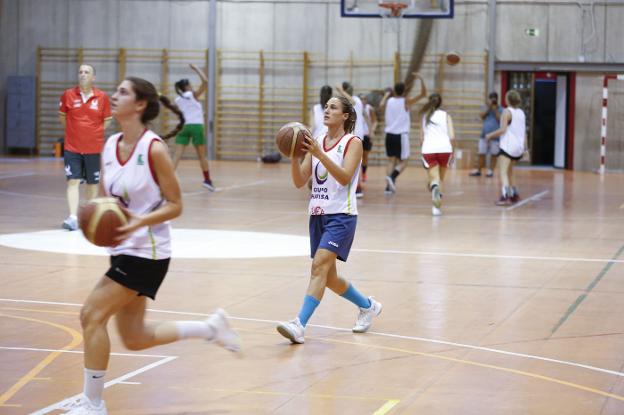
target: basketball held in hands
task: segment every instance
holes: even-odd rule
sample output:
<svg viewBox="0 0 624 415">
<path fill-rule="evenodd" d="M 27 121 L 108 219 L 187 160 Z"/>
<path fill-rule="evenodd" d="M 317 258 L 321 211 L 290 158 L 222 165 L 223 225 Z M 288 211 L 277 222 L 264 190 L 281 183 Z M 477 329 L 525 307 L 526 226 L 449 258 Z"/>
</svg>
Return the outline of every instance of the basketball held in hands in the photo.
<svg viewBox="0 0 624 415">
<path fill-rule="evenodd" d="M 301 158 L 306 152 L 303 143 L 306 136 L 312 138 L 312 134 L 306 126 L 298 122 L 290 122 L 281 127 L 276 136 L 276 144 L 280 153 L 284 156 L 290 158 Z"/>
<path fill-rule="evenodd" d="M 129 216 L 116 198 L 108 197 L 102 197 L 93 199 L 80 206 L 78 213 L 78 218 L 79 226 L 87 240 L 95 245 L 105 247 L 110 247 L 118 245 L 121 242 L 114 239 L 119 235 L 118 228 L 127 224 L 129 219 Z"/>
</svg>

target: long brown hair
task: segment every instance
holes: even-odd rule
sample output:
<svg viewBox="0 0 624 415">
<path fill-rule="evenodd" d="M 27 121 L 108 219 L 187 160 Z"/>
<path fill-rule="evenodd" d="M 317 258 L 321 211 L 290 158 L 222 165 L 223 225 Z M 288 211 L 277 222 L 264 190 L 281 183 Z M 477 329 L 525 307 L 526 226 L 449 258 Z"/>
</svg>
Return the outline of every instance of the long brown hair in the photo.
<svg viewBox="0 0 624 415">
<path fill-rule="evenodd" d="M 141 115 L 141 121 L 143 124 L 147 124 L 158 116 L 160 109 L 160 103 L 170 110 L 178 116 L 179 122 L 174 129 L 167 134 L 160 137 L 165 140 L 175 136 L 184 126 L 185 120 L 183 115 L 179 108 L 175 105 L 164 95 L 160 95 L 152 83 L 141 78 L 135 77 L 128 77 L 125 79 L 131 83 L 136 96 L 136 100 L 143 100 L 147 102 L 147 105 L 144 111 Z"/>
<path fill-rule="evenodd" d="M 428 102 L 424 105 L 420 111 L 420 114 L 426 114 L 426 124 L 431 123 L 431 118 L 434 112 L 439 109 L 442 103 L 442 99 L 441 95 L 437 93 L 432 93 L 428 98 Z"/>
<path fill-rule="evenodd" d="M 348 118 L 344 121 L 343 128 L 346 133 L 352 133 L 354 129 L 356 123 L 357 115 L 354 108 L 352 104 L 345 96 L 339 96 L 334 98 L 338 99 L 341 103 L 343 113 L 349 114 Z"/>
</svg>

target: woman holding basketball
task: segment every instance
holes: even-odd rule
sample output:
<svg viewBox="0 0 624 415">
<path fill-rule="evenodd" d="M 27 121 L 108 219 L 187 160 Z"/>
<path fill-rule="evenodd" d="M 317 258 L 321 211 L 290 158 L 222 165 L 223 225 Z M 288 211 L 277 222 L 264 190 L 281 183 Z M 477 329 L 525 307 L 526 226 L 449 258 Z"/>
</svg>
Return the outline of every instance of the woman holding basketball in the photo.
<svg viewBox="0 0 624 415">
<path fill-rule="evenodd" d="M 501 188 L 501 198 L 494 203 L 499 206 L 507 206 L 517 202 L 519 199 L 519 195 L 513 179 L 513 165 L 522 158 L 526 148 L 526 121 L 524 111 L 519 107 L 522 101 L 519 93 L 515 90 L 509 90 L 505 96 L 508 107 L 504 109 L 501 118 L 501 124 L 499 129 L 487 134 L 485 138 L 490 140 L 500 136 L 499 151 L 499 161 L 498 165 L 502 187 Z"/>
<path fill-rule="evenodd" d="M 190 68 L 200 77 L 201 81 L 200 87 L 193 91 L 191 83 L 188 79 L 182 79 L 175 83 L 175 90 L 178 95 L 175 99 L 175 103 L 180 109 L 184 115 L 185 123 L 184 128 L 176 135 L 176 148 L 174 158 L 174 167 L 176 169 L 183 154 L 188 144 L 192 142 L 198 157 L 199 163 L 203 173 L 204 180 L 202 185 L 210 191 L 216 190 L 211 180 L 209 170 L 209 165 L 206 156 L 203 109 L 199 100 L 202 94 L 206 91 L 207 85 L 207 79 L 205 74 L 196 65 L 190 64 Z"/>
<path fill-rule="evenodd" d="M 420 132 L 422 160 L 425 168 L 428 174 L 428 187 L 432 195 L 432 213 L 435 217 L 441 215 L 441 208 L 442 198 L 441 188 L 448 167 L 452 158 L 453 150 L 453 142 L 455 137 L 452 119 L 449 114 L 441 109 L 442 99 L 438 93 L 434 93 L 429 96 L 428 101 L 423 107 L 420 112 L 422 116 L 422 126 Z"/>
<path fill-rule="evenodd" d="M 172 136 L 182 127 L 183 117 L 164 95 L 160 97 L 152 84 L 142 79 L 129 77 L 120 84 L 112 97 L 112 112 L 122 131 L 107 140 L 102 155 L 102 176 L 100 182 L 100 196 L 117 197 L 130 216 L 128 224 L 119 229 L 118 245 L 108 249 L 111 256 L 111 266 L 88 296 L 81 310 L 80 317 L 84 340 L 84 393 L 66 407 L 70 414 L 107 414 L 102 395 L 105 374 L 110 356 L 110 343 L 107 327 L 110 318 L 115 315 L 117 328 L 125 346 L 131 350 L 140 350 L 186 338 L 202 338 L 213 341 L 232 351 L 237 351 L 239 347 L 238 337 L 229 327 L 225 312 L 219 309 L 207 321 L 184 321 L 145 324 L 146 297 L 154 298 L 167 272 L 171 254 L 170 221 L 182 213 L 181 191 L 166 145 L 160 137 L 145 126 L 158 116 L 161 102 L 181 118 L 176 130 L 164 138 Z"/>
<path fill-rule="evenodd" d="M 352 332 L 364 333 L 369 329 L 373 318 L 381 313 L 382 305 L 371 297 L 365 297 L 351 284 L 337 274 L 336 259 L 346 262 L 354 237 L 357 220 L 357 204 L 355 193 L 362 156 L 362 141 L 352 133 L 356 120 L 356 112 L 347 97 L 332 97 L 326 104 L 323 121 L 328 128 L 327 134 L 315 138 L 307 137 L 303 144 L 307 152 L 301 163 L 295 158 L 291 159 L 291 173 L 294 185 L 300 189 L 312 175 L 313 185 L 309 207 L 310 217 L 309 224 L 312 264 L 309 285 L 298 316 L 290 321 L 280 323 L 277 327 L 278 332 L 293 343 L 304 343 L 305 326 L 322 299 L 326 287 L 350 301 L 359 308 L 359 314 Z"/>
</svg>

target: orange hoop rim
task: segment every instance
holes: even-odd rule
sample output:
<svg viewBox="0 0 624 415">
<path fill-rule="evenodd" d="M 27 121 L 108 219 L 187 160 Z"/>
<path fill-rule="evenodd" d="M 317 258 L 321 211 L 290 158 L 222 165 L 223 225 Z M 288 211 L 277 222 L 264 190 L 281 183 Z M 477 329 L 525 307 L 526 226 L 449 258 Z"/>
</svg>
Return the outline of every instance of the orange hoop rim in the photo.
<svg viewBox="0 0 624 415">
<path fill-rule="evenodd" d="M 379 3 L 378 6 L 382 8 L 384 8 L 390 10 L 390 16 L 395 17 L 400 17 L 402 13 L 402 10 L 408 7 L 408 5 L 404 3 L 392 2 L 387 2 L 385 3 Z"/>
</svg>

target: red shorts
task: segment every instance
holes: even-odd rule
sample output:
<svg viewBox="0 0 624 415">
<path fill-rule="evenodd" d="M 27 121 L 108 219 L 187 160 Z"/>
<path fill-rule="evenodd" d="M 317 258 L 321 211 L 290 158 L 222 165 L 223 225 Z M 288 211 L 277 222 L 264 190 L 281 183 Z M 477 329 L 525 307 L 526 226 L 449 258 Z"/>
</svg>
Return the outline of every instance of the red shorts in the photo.
<svg viewBox="0 0 624 415">
<path fill-rule="evenodd" d="M 439 165 L 442 167 L 448 167 L 449 163 L 452 153 L 433 153 L 429 154 L 422 154 L 423 160 L 423 164 L 426 169 Z"/>
</svg>

